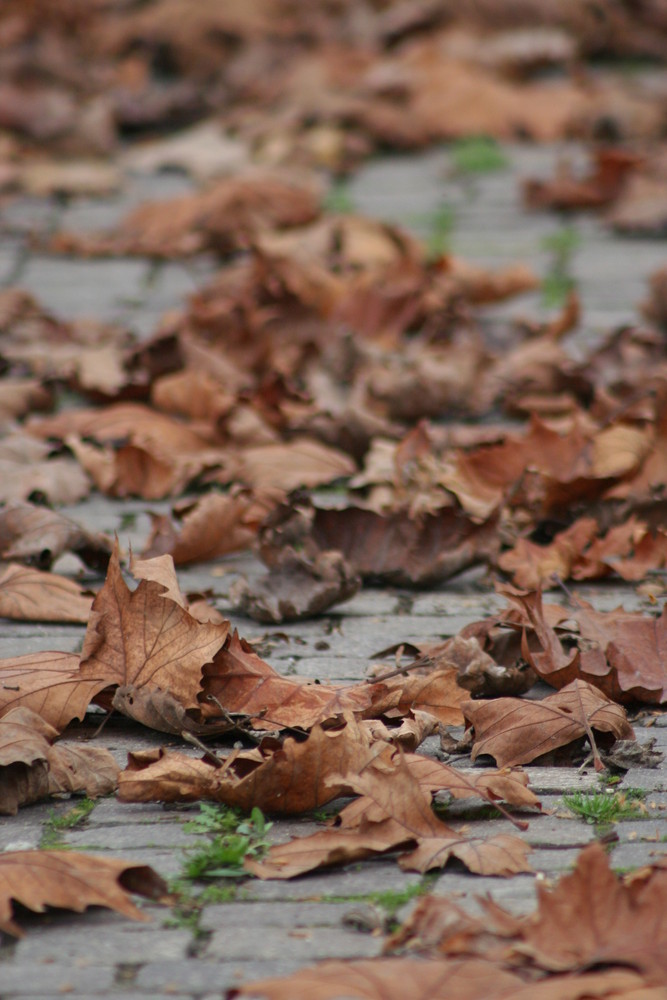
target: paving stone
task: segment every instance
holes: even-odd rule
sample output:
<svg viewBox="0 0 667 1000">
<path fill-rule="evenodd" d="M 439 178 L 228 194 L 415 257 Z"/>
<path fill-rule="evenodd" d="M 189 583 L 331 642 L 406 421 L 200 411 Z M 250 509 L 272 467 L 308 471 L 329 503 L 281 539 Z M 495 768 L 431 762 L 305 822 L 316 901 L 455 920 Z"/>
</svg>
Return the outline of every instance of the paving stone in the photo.
<svg viewBox="0 0 667 1000">
<path fill-rule="evenodd" d="M 90 911 L 82 915 L 59 913 L 47 920 L 34 921 L 28 934 L 16 943 L 15 960 L 18 964 L 34 963 L 37 968 L 45 963 L 71 962 L 72 966 L 81 969 L 91 966 L 113 966 L 120 963 L 131 964 L 144 962 L 149 955 L 153 961 L 185 958 L 192 941 L 190 930 L 163 927 L 162 923 L 169 912 L 166 908 L 159 911 L 160 917 L 149 924 L 139 923 L 105 911 Z"/>
<path fill-rule="evenodd" d="M 93 850 L 112 848 L 116 850 L 132 850 L 154 848 L 179 848 L 197 844 L 197 838 L 183 830 L 182 826 L 179 822 L 168 824 L 133 824 L 129 827 L 114 825 L 107 826 L 99 825 L 89 828 L 63 832 L 63 842 L 66 846 L 80 849 Z"/>
<path fill-rule="evenodd" d="M 74 964 L 63 964 L 58 958 L 45 964 L 34 961 L 24 963 L 17 961 L 0 961 L 0 988 L 2 997 L 38 997 L 42 1000 L 47 997 L 63 995 L 79 996 L 83 994 L 98 997 L 111 991 L 114 980 L 114 967 L 96 966 L 80 967 Z"/>
<path fill-rule="evenodd" d="M 128 308 L 130 302 L 142 302 L 146 295 L 145 284 L 149 265 L 143 260 L 118 259 L 106 260 L 76 260 L 35 256 L 31 257 L 21 274 L 21 287 L 35 295 L 41 304 L 64 319 L 88 317 L 108 321 L 117 320 Z"/>
<path fill-rule="evenodd" d="M 302 876 L 294 880 L 259 881 L 254 879 L 239 890 L 239 898 L 244 901 L 253 900 L 269 901 L 280 900 L 317 900 L 323 896 L 335 896 L 339 897 L 364 896 L 377 892 L 402 891 L 417 886 L 422 878 L 419 874 L 401 871 L 395 862 L 379 860 L 363 863 L 353 868 L 347 867 L 329 870 L 328 872 Z"/>
<path fill-rule="evenodd" d="M 214 931 L 238 927 L 259 926 L 269 927 L 276 926 L 302 927 L 315 926 L 333 927 L 340 926 L 344 916 L 349 912 L 353 902 L 314 902 L 302 901 L 298 902 L 276 901 L 274 902 L 238 902 L 210 905 L 205 908 L 199 923 L 200 929 Z"/>
<path fill-rule="evenodd" d="M 438 878 L 431 890 L 432 895 L 450 898 L 459 905 L 474 913 L 482 912 L 478 899 L 488 896 L 505 908 L 517 913 L 531 912 L 534 907 L 536 899 L 536 877 L 532 874 L 520 874 L 507 879 L 502 878 L 479 876 L 468 873 L 446 872 Z M 405 919 L 402 910 L 400 919 Z"/>
<path fill-rule="evenodd" d="M 176 962 L 148 963 L 140 969 L 134 982 L 135 987 L 147 991 L 140 997 L 152 996 L 154 990 L 165 990 L 168 996 L 199 995 L 205 990 L 212 990 L 215 1000 L 219 1000 L 222 991 L 236 985 L 275 976 L 287 976 L 306 964 L 300 959 L 284 955 L 274 960 L 259 960 L 252 956 L 249 960 L 213 962 L 205 959 Z M 123 1000 L 128 1000 L 128 996 L 123 992 Z"/>
<path fill-rule="evenodd" d="M 339 927 L 290 927 L 260 926 L 243 928 L 241 933 L 235 933 L 234 928 L 214 931 L 204 950 L 205 957 L 212 957 L 234 962 L 253 959 L 259 954 L 266 960 L 275 960 L 287 954 L 292 959 L 305 963 L 336 958 L 367 958 L 379 955 L 382 948 L 382 939 Z"/>
</svg>

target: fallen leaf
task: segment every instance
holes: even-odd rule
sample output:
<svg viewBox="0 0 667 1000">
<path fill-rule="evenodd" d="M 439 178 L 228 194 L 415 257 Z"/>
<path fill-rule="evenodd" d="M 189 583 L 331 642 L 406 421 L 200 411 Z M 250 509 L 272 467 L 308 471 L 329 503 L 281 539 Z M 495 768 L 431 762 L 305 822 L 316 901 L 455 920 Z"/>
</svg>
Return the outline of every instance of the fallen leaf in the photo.
<svg viewBox="0 0 667 1000">
<path fill-rule="evenodd" d="M 366 581 L 409 587 L 434 585 L 472 566 L 492 559 L 498 544 L 496 525 L 492 520 L 479 525 L 452 509 L 444 509 L 436 514 L 413 520 L 406 513 L 382 514 L 358 507 L 349 507 L 342 509 L 316 509 L 312 529 L 313 540 L 322 549 L 338 549 Z"/>
<path fill-rule="evenodd" d="M 58 574 L 42 572 L 32 568 L 13 563 L 9 563 L 0 575 L 0 616 L 7 618 L 26 621 L 87 622 L 92 603 L 92 595 L 86 595 L 85 590 L 72 580 Z"/>
<path fill-rule="evenodd" d="M 0 510 L 0 555 L 3 559 L 20 561 L 46 569 L 65 551 L 74 552 L 87 566 L 99 571 L 107 568 L 111 551 L 111 542 L 105 535 L 90 533 L 65 516 L 45 508 L 22 503 L 12 503 Z"/>
<path fill-rule="evenodd" d="M 365 714 L 372 705 L 373 686 L 365 683 L 336 686 L 310 682 L 303 678 L 283 677 L 257 655 L 249 644 L 234 631 L 214 657 L 213 662 L 204 667 L 203 693 L 199 699 L 203 717 L 215 717 L 220 713 L 211 699 L 217 700 L 227 712 L 247 714 L 256 729 L 274 729 L 286 726 L 307 729 L 318 723 L 350 711 L 356 714 Z"/>
<path fill-rule="evenodd" d="M 655 867 L 626 886 L 611 869 L 605 850 L 599 843 L 592 843 L 579 854 L 574 872 L 563 876 L 552 890 L 538 884 L 538 912 L 523 931 L 521 949 L 541 968 L 556 972 L 617 965 L 635 969 L 644 975 L 648 983 L 663 986 L 667 978 L 667 924 L 664 919 L 664 904 L 667 897 L 667 868 Z"/>
<path fill-rule="evenodd" d="M 298 996 L 314 1000 L 339 1000 L 342 996 L 355 1000 L 404 1000 L 408 983 L 411 997 L 433 1000 L 491 1000 L 516 994 L 523 982 L 518 975 L 498 969 L 496 965 L 479 960 L 471 961 L 423 961 L 411 958 L 386 958 L 364 961 L 327 961 L 310 968 L 303 969 L 286 977 L 257 980 L 235 989 L 232 995 L 262 997 L 272 1000 L 293 1000 Z"/>
<path fill-rule="evenodd" d="M 256 806 L 265 812 L 290 815 L 312 810 L 341 795 L 351 793 L 344 778 L 336 783 L 328 780 L 334 774 L 342 775 L 361 770 L 391 749 L 384 741 L 371 740 L 363 729 L 348 715 L 344 727 L 331 730 L 315 725 L 305 741 L 299 741 L 288 737 L 280 748 L 267 753 L 261 749 L 243 753 L 234 752 L 216 766 L 208 759 L 194 759 L 178 752 L 162 750 L 130 755 L 127 768 L 120 776 L 118 797 L 123 801 L 194 801 L 202 799 L 220 802 L 249 811 Z"/>
<path fill-rule="evenodd" d="M 0 716 L 14 708 L 23 707 L 31 709 L 60 732 L 75 718 L 82 720 L 91 701 L 109 682 L 103 677 L 83 679 L 79 672 L 79 654 L 47 651 L 49 652 L 33 653 L 0 661 Z"/>
<path fill-rule="evenodd" d="M 473 760 L 482 753 L 492 755 L 500 767 L 520 765 L 531 761 L 559 747 L 564 746 L 586 735 L 590 731 L 612 734 L 615 739 L 634 739 L 634 734 L 623 709 L 585 681 L 575 680 L 557 692 L 539 701 L 504 698 L 466 702 L 461 706 L 466 719 L 474 729 L 475 737 L 472 753 Z"/>
<path fill-rule="evenodd" d="M 0 718 L 0 814 L 15 815 L 18 807 L 55 794 L 82 792 L 91 797 L 107 794 L 115 790 L 119 768 L 109 751 L 103 748 L 62 743 L 52 746 L 58 732 L 41 717 L 27 708 L 15 708 Z"/>
<path fill-rule="evenodd" d="M 197 696 L 201 687 L 203 665 L 213 659 L 229 632 L 228 623 L 220 624 L 200 623 L 170 596 L 164 584 L 144 578 L 134 591 L 130 591 L 121 574 L 117 545 L 110 560 L 105 584 L 95 598 L 82 650 L 79 674 L 82 680 L 102 677 L 108 685 L 129 685 L 167 690 L 185 707 L 197 708 Z"/>
<path fill-rule="evenodd" d="M 129 899 L 132 892 L 158 901 L 167 897 L 167 884 L 148 866 L 134 865 L 130 862 L 67 851 L 7 851 L 0 855 L 0 930 L 18 938 L 24 934 L 12 918 L 13 901 L 35 912 L 42 913 L 49 906 L 82 912 L 90 905 L 104 906 L 134 919 L 143 920 L 150 919 Z"/>
<path fill-rule="evenodd" d="M 361 587 L 361 578 L 353 572 L 339 552 L 319 552 L 313 560 L 287 546 L 278 553 L 277 560 L 271 567 L 269 573 L 249 584 L 244 578 L 234 582 L 230 588 L 229 597 L 232 604 L 237 610 L 258 621 L 278 623 L 312 617 L 322 613 L 331 607 L 353 597 Z"/>
</svg>

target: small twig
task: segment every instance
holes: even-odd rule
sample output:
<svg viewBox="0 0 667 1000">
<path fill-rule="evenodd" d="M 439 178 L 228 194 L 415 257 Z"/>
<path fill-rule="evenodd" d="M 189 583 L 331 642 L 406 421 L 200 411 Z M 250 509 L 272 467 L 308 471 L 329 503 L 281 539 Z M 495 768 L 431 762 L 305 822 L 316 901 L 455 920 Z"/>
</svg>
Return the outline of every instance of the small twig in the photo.
<svg viewBox="0 0 667 1000">
<path fill-rule="evenodd" d="M 87 738 L 87 742 L 98 737 L 104 728 L 111 717 L 114 713 L 114 709 L 110 709 L 104 717 L 99 725 L 93 734 Z"/>
<path fill-rule="evenodd" d="M 181 732 L 181 737 L 186 741 L 198 748 L 213 765 L 215 767 L 219 769 L 224 766 L 224 762 L 197 737 L 193 734 L 188 732 L 186 729 Z"/>
<path fill-rule="evenodd" d="M 557 573 L 552 573 L 551 578 L 564 593 L 570 603 L 575 606 L 579 606 L 579 601 L 569 588 L 565 584 L 561 578 L 559 577 Z"/>
</svg>

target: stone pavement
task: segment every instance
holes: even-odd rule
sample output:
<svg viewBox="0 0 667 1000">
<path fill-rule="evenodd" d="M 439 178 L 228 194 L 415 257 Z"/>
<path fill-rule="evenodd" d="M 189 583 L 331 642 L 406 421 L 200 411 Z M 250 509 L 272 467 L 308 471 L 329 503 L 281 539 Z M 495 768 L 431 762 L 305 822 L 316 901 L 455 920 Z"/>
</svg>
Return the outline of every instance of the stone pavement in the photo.
<svg viewBox="0 0 667 1000">
<path fill-rule="evenodd" d="M 67 994 L 77 998 L 220 998 L 228 986 L 268 975 L 288 973 L 317 959 L 379 955 L 388 908 L 405 915 L 419 889 L 448 895 L 473 908 L 476 894 L 490 893 L 500 904 L 518 912 L 533 907 L 536 879 L 550 879 L 569 868 L 579 849 L 595 837 L 595 829 L 563 809 L 563 793 L 601 789 L 593 769 L 528 767 L 531 784 L 548 812 L 532 819 L 525 837 L 535 849 L 530 860 L 537 874 L 503 879 L 477 877 L 454 870 L 423 878 L 383 859 L 283 882 L 244 881 L 230 902 L 207 905 L 196 923 L 175 919 L 162 907 L 143 905 L 152 921 L 138 924 L 106 911 L 20 916 L 25 938 L 0 942 L 0 1000 L 35 1000 Z M 187 189 L 188 181 L 176 175 L 132 177 L 121 196 L 103 201 L 60 203 L 24 198 L 1 210 L 0 286 L 20 285 L 63 318 L 85 315 L 124 322 L 142 336 L 149 335 L 163 311 L 174 307 L 214 269 L 209 259 L 157 266 L 138 260 L 83 261 L 55 258 L 30 250 L 30 234 L 58 227 L 96 228 L 108 225 L 131 205 L 147 197 L 164 197 Z M 248 637 L 266 636 L 262 653 L 279 671 L 313 677 L 355 681 L 363 676 L 374 653 L 394 642 L 437 640 L 488 614 L 498 602 L 483 574 L 476 570 L 431 592 L 365 589 L 352 600 L 318 619 L 268 630 L 231 612 L 228 587 L 238 574 L 254 575 L 262 569 L 252 557 L 243 555 L 178 571 L 183 591 L 212 590 L 214 603 Z M 524 259 L 544 275 L 550 264 L 543 240 L 562 226 L 554 216 L 521 212 L 517 177 L 552 171 L 555 160 L 566 152 L 581 160 L 581 149 L 507 146 L 509 169 L 471 179 L 452 177 L 447 152 L 383 159 L 364 168 L 348 185 L 356 209 L 406 224 L 428 236 L 429 218 L 444 200 L 455 208 L 450 247 L 468 260 L 492 266 Z M 582 238 L 571 264 L 583 304 L 583 320 L 574 344 L 592 340 L 609 327 L 635 319 L 649 273 L 665 262 L 664 245 L 650 241 L 622 241 L 608 234 L 596 219 L 579 217 L 574 223 Z M 120 804 L 110 797 L 99 801 L 83 823 L 59 833 L 60 845 L 150 864 L 166 878 L 179 876 L 185 849 L 199 841 L 183 827 L 198 809 Z M 666 849 L 667 778 L 663 769 L 631 769 L 619 787 L 643 789 L 647 819 L 617 822 L 611 864 L 621 870 L 644 865 Z M 149 533 L 147 509 L 166 510 L 167 503 L 115 502 L 96 496 L 64 511 L 90 529 L 118 532 L 122 546 L 140 550 Z M 69 626 L 1 623 L 0 657 L 51 649 L 73 651 L 80 647 L 84 628 Z M 54 837 L 52 818 L 68 812 L 73 802 L 36 804 L 0 821 L 0 850 L 34 848 Z M 124 764 L 128 750 L 177 742 L 112 718 L 98 739 Z M 578 590 L 600 610 L 651 607 L 632 587 L 607 585 Z M 637 737 L 667 751 L 667 716 L 647 711 L 636 722 Z M 319 829 L 316 819 L 276 820 L 269 835 L 275 842 Z M 459 819 L 472 831 L 501 833 L 509 823 L 468 810 Z M 539 293 L 490 310 L 491 314 L 540 314 Z M 80 567 L 72 557 L 64 557 L 55 568 L 75 574 Z M 421 751 L 438 754 L 438 741 L 432 738 Z M 91 734 L 96 721 L 93 716 L 80 737 Z"/>
</svg>

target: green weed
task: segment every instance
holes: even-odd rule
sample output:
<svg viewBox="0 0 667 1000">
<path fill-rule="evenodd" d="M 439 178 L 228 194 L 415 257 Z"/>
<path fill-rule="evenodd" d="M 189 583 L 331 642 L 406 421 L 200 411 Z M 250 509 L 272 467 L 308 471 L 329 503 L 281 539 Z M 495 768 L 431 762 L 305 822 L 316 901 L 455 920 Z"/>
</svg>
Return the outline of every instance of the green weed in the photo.
<svg viewBox="0 0 667 1000">
<path fill-rule="evenodd" d="M 248 818 L 244 819 L 237 810 L 226 807 L 218 807 L 203 803 L 200 808 L 200 817 L 183 825 L 187 831 L 208 835 L 208 842 L 196 848 L 186 848 L 186 857 L 183 867 L 183 876 L 192 880 L 212 878 L 236 878 L 244 876 L 243 860 L 248 856 L 256 858 L 261 857 L 268 848 L 266 834 L 273 824 L 266 822 L 261 810 L 255 807 Z"/>
<path fill-rule="evenodd" d="M 541 286 L 543 306 L 549 308 L 561 305 L 569 293 L 575 286 L 575 281 L 571 272 L 572 256 L 581 243 L 580 233 L 572 226 L 567 225 L 545 237 L 542 241 L 542 248 L 550 254 L 550 264 Z"/>
<path fill-rule="evenodd" d="M 480 135 L 467 137 L 457 140 L 453 145 L 451 151 L 451 158 L 454 169 L 458 173 L 486 173 L 506 168 L 508 164 L 507 158 L 495 140 L 488 136 Z"/>
<path fill-rule="evenodd" d="M 352 214 L 355 210 L 355 204 L 350 194 L 348 185 L 343 181 L 336 181 L 329 189 L 324 198 L 322 205 L 324 210 L 333 214 Z"/>
<path fill-rule="evenodd" d="M 59 815 L 53 809 L 45 822 L 39 845 L 41 849 L 51 849 L 62 846 L 62 832 L 81 826 L 95 807 L 96 801 L 86 797 L 64 813 Z"/>
<path fill-rule="evenodd" d="M 417 883 L 402 890 L 387 890 L 383 892 L 372 892 L 367 894 L 349 895 L 330 895 L 321 897 L 321 902 L 356 902 L 360 901 L 372 903 L 384 909 L 389 917 L 393 916 L 402 906 L 411 900 L 426 894 L 430 889 L 437 877 L 436 873 L 426 875 Z"/>
<path fill-rule="evenodd" d="M 429 218 L 429 233 L 426 243 L 426 251 L 428 260 L 435 260 L 448 252 L 451 247 L 451 237 L 455 219 L 453 207 L 445 202 L 442 202 Z"/>
<path fill-rule="evenodd" d="M 607 825 L 623 819 L 642 818 L 646 815 L 646 809 L 642 801 L 646 793 L 640 789 L 629 789 L 622 792 L 585 793 L 579 792 L 563 796 L 563 802 L 570 812 L 582 818 L 588 823 L 596 825 Z"/>
</svg>

